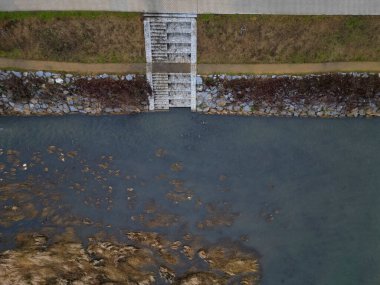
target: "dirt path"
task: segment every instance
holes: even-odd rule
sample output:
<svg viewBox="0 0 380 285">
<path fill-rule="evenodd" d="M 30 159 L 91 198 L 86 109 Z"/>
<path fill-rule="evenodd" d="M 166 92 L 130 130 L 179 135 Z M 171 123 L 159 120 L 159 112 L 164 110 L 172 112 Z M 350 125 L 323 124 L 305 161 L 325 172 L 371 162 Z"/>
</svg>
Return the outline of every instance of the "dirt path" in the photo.
<svg viewBox="0 0 380 285">
<path fill-rule="evenodd" d="M 290 64 L 198 64 L 198 74 L 214 74 L 218 73 L 235 74 L 298 74 L 315 73 L 338 72 L 366 71 L 367 72 L 380 72 L 380 62 L 334 62 L 330 63 Z"/>
<path fill-rule="evenodd" d="M 218 73 L 235 74 L 303 74 L 314 73 L 363 71 L 370 72 L 380 72 L 380 62 L 337 62 L 333 63 L 291 64 L 197 64 L 198 74 L 214 74 Z M 5 69 L 38 70 L 63 71 L 67 72 L 96 74 L 97 73 L 146 73 L 146 65 L 141 63 L 131 64 L 92 64 L 61 62 L 25 60 L 0 58 L 0 68 Z"/>
<path fill-rule="evenodd" d="M 0 68 L 7 69 L 37 70 L 64 71 L 66 72 L 95 74 L 100 73 L 146 73 L 146 65 L 142 63 L 130 64 L 90 64 L 80 63 L 62 62 L 46 61 L 24 60 L 14 59 L 0 58 Z"/>
</svg>

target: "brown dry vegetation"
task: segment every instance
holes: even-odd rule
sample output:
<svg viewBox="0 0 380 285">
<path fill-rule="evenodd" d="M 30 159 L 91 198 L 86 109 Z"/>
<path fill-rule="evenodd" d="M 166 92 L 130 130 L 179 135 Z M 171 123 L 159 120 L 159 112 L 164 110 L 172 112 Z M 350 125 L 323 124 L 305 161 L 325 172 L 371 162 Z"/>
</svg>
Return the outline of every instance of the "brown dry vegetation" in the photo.
<svg viewBox="0 0 380 285">
<path fill-rule="evenodd" d="M 129 81 L 123 80 L 115 80 L 107 78 L 95 79 L 90 80 L 84 79 L 78 79 L 74 84 L 74 88 L 78 93 L 90 98 L 95 98 L 104 105 L 112 107 L 117 107 L 124 104 L 127 105 L 141 106 L 142 102 L 147 102 L 148 97 L 151 93 L 151 89 L 149 84 L 144 77 L 141 76 Z"/>
<path fill-rule="evenodd" d="M 226 94 L 231 93 L 236 101 L 245 102 L 253 100 L 256 106 L 266 103 L 281 108 L 289 102 L 302 103 L 309 105 L 314 104 L 345 104 L 348 110 L 359 107 L 365 107 L 371 102 L 378 104 L 380 91 L 380 79 L 377 74 L 373 74 L 363 77 L 356 77 L 352 75 L 326 74 L 325 75 L 300 78 L 285 77 L 273 78 L 244 78 L 228 80 L 213 80 L 209 78 L 206 82 L 207 87 L 220 86 L 223 93 Z"/>
<path fill-rule="evenodd" d="M 132 63 L 145 61 L 144 40 L 143 28 L 141 15 L 137 14 L 115 13 L 97 13 L 85 12 L 76 14 L 52 12 L 48 15 L 28 12 L 24 14 L 15 13 L 0 17 L 0 56 L 14 58 L 79 62 L 94 63 L 118 62 Z"/>
<path fill-rule="evenodd" d="M 299 16 L 261 15 L 204 15 L 198 17 L 198 59 L 200 63 L 293 63 L 347 61 L 380 61 L 380 16 Z"/>
</svg>

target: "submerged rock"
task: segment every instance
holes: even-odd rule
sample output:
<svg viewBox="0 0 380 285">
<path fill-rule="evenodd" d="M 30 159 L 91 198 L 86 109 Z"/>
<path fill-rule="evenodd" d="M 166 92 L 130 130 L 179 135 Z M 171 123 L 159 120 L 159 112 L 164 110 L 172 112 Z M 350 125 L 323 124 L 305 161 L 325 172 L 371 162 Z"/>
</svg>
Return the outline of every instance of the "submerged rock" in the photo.
<svg viewBox="0 0 380 285">
<path fill-rule="evenodd" d="M 155 280 L 154 274 L 145 268 L 154 262 L 149 251 L 140 249 L 127 245 L 121 245 L 108 242 L 92 242 L 86 250 L 81 243 L 65 241 L 54 243 L 49 246 L 40 246 L 46 244 L 46 237 L 39 235 L 32 235 L 29 242 L 17 250 L 8 250 L 0 255 L 0 281 L 4 284 L 102 284 L 107 282 L 121 284 L 138 284 L 145 285 L 154 284 Z"/>
<path fill-rule="evenodd" d="M 198 272 L 196 273 L 192 273 L 180 279 L 177 284 L 180 285 L 206 285 L 204 284 L 211 285 L 219 285 L 226 284 L 226 280 L 212 273 L 202 272 Z"/>
</svg>

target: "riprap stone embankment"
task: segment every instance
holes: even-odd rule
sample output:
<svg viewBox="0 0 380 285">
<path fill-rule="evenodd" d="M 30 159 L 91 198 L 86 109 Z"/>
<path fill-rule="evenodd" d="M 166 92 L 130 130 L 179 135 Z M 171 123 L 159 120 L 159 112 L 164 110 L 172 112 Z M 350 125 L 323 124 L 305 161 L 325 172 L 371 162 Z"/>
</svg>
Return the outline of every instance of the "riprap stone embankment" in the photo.
<svg viewBox="0 0 380 285">
<path fill-rule="evenodd" d="M 353 117 L 369 117 L 380 116 L 380 75 L 364 73 L 336 73 L 330 74 L 295 76 L 285 75 L 277 76 L 273 75 L 243 76 L 218 75 L 203 77 L 197 77 L 197 111 L 212 114 L 232 114 L 262 116 L 314 117 L 330 118 Z"/>
</svg>

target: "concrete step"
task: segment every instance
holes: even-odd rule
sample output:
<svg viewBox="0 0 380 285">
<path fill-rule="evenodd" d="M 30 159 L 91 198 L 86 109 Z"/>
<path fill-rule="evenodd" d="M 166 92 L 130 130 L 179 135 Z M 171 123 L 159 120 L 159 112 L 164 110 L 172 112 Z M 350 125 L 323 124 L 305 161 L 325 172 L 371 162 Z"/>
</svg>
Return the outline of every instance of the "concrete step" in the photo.
<svg viewBox="0 0 380 285">
<path fill-rule="evenodd" d="M 167 56 L 167 52 L 166 51 L 158 50 L 154 50 L 156 51 L 152 52 L 152 55 L 159 56 Z"/>
<path fill-rule="evenodd" d="M 177 96 L 169 95 L 168 98 L 169 96 L 169 100 L 191 100 L 191 95 L 185 97 L 183 96 Z"/>
<path fill-rule="evenodd" d="M 152 51 L 152 55 L 154 52 L 154 54 L 158 54 L 163 53 L 167 54 L 167 50 L 165 46 L 164 48 L 156 48 Z"/>
<path fill-rule="evenodd" d="M 155 104 L 159 104 L 163 105 L 165 104 L 169 104 L 169 100 L 170 101 L 167 97 L 166 99 L 164 98 L 155 98 Z"/>
<path fill-rule="evenodd" d="M 168 88 L 168 84 L 167 82 L 159 81 L 153 81 L 153 86 L 156 87 L 163 87 Z"/>
<path fill-rule="evenodd" d="M 167 32 L 170 33 L 191 33 L 191 22 L 171 22 L 167 24 Z"/>
<path fill-rule="evenodd" d="M 156 94 L 159 92 L 164 93 L 164 92 L 168 93 L 170 90 L 169 91 L 167 86 L 165 87 L 163 87 L 153 86 Z"/>
<path fill-rule="evenodd" d="M 158 55 L 152 54 L 152 58 L 156 60 L 162 60 L 160 61 L 164 60 L 168 60 L 169 59 L 167 55 L 166 56 L 164 55 Z"/>
<path fill-rule="evenodd" d="M 153 48 L 152 53 L 156 53 L 156 52 L 160 53 L 158 52 L 163 52 L 167 53 L 167 49 L 166 44 L 165 46 L 159 47 L 157 47 Z"/>
<path fill-rule="evenodd" d="M 159 92 L 163 92 L 165 91 L 167 93 L 169 91 L 167 86 L 157 86 L 153 85 L 153 86 L 155 89 L 155 91 Z"/>
<path fill-rule="evenodd" d="M 174 91 L 178 90 L 183 91 L 191 91 L 191 83 L 181 83 L 175 82 L 177 83 L 169 83 L 167 86 L 169 90 L 170 91 Z"/>
<path fill-rule="evenodd" d="M 167 40 L 167 37 L 165 36 L 160 37 L 158 36 L 152 36 L 151 39 L 152 44 L 157 44 L 155 43 L 163 44 L 161 43 L 166 44 Z"/>
<path fill-rule="evenodd" d="M 168 83 L 169 84 L 166 78 L 156 78 L 152 80 L 154 81 L 153 82 L 154 86 L 164 86 L 168 87 Z"/>
<path fill-rule="evenodd" d="M 154 45 L 151 46 L 152 50 L 152 53 L 156 51 L 167 51 L 167 45 L 165 44 L 158 44 L 160 45 L 156 45 L 152 46 Z"/>
<path fill-rule="evenodd" d="M 151 17 L 150 19 L 150 23 L 153 24 L 162 24 L 162 23 L 166 24 L 167 22 L 168 21 L 164 18 Z"/>
<path fill-rule="evenodd" d="M 178 79 L 174 81 L 169 80 L 168 82 L 169 84 L 173 83 L 184 84 L 191 84 L 191 79 Z"/>
<path fill-rule="evenodd" d="M 167 29 L 167 24 L 166 22 L 162 22 L 150 21 L 150 27 L 156 29 L 163 29 L 163 28 Z"/>
<path fill-rule="evenodd" d="M 169 105 L 170 101 L 169 99 L 156 99 L 155 97 L 155 104 L 164 105 Z"/>
<path fill-rule="evenodd" d="M 151 31 L 152 30 L 167 30 L 167 25 L 166 23 L 150 22 Z"/>
<path fill-rule="evenodd" d="M 171 99 L 173 100 L 169 100 L 169 107 L 191 107 L 191 100 L 189 99 L 184 100 L 178 99 L 179 100 L 175 99 Z"/>
<path fill-rule="evenodd" d="M 175 33 L 173 34 L 169 34 L 167 35 L 168 41 L 168 43 L 190 43 L 191 45 L 191 34 L 189 33 Z"/>
<path fill-rule="evenodd" d="M 167 34 L 185 33 L 191 33 L 191 28 L 187 29 L 181 29 L 183 30 L 175 29 L 168 28 L 166 31 Z"/>
<path fill-rule="evenodd" d="M 178 63 L 189 63 L 191 60 L 191 55 L 189 54 L 168 54 L 168 60 L 169 62 Z"/>
<path fill-rule="evenodd" d="M 167 92 L 165 93 L 169 92 L 167 85 L 166 87 L 160 86 L 162 87 L 157 86 L 153 86 L 156 93 L 159 92 Z"/>
<path fill-rule="evenodd" d="M 162 28 L 158 29 L 154 28 L 152 29 L 151 30 L 151 35 L 160 34 L 165 34 L 166 36 L 167 32 L 166 28 Z"/>
<path fill-rule="evenodd" d="M 168 82 L 167 77 L 161 77 L 163 78 L 157 77 L 159 78 L 155 77 L 153 80 L 153 84 L 156 86 L 165 86 L 167 87 L 169 83 Z"/>
<path fill-rule="evenodd" d="M 154 33 L 152 34 L 151 32 L 151 36 L 152 40 L 154 38 L 160 38 L 162 37 L 166 38 L 167 36 L 167 34 L 165 33 Z"/>
<path fill-rule="evenodd" d="M 182 53 L 191 54 L 191 44 L 168 44 L 167 52 L 170 53 Z"/>
<path fill-rule="evenodd" d="M 155 110 L 169 110 L 170 106 L 170 104 L 168 103 L 158 103 L 153 105 L 155 105 Z"/>
<path fill-rule="evenodd" d="M 162 105 L 154 104 L 155 110 L 169 110 L 169 105 Z"/>
<path fill-rule="evenodd" d="M 166 73 L 153 73 L 152 76 L 154 78 L 168 78 L 168 74 Z"/>
<path fill-rule="evenodd" d="M 154 84 L 163 85 L 165 84 L 167 87 L 168 83 L 168 77 L 166 76 L 162 76 L 164 77 L 152 77 L 153 81 Z"/>
<path fill-rule="evenodd" d="M 168 78 L 168 83 L 171 84 L 176 84 L 174 83 L 183 84 L 191 84 L 191 79 L 190 77 L 188 78 L 175 78 L 177 79 Z"/>
<path fill-rule="evenodd" d="M 169 74 L 168 79 L 168 83 L 191 83 L 191 75 L 189 74 Z"/>
<path fill-rule="evenodd" d="M 150 25 L 152 26 L 150 26 L 151 30 L 151 34 L 153 32 L 160 32 L 167 33 L 167 29 L 166 26 L 159 27 L 155 26 Z"/>
<path fill-rule="evenodd" d="M 185 97 L 191 96 L 191 90 L 169 90 L 168 93 L 169 91 L 169 96 L 178 97 L 182 96 Z"/>
<path fill-rule="evenodd" d="M 156 89 L 153 91 L 157 94 L 170 94 L 168 92 L 170 91 L 166 88 L 164 89 Z"/>
</svg>

